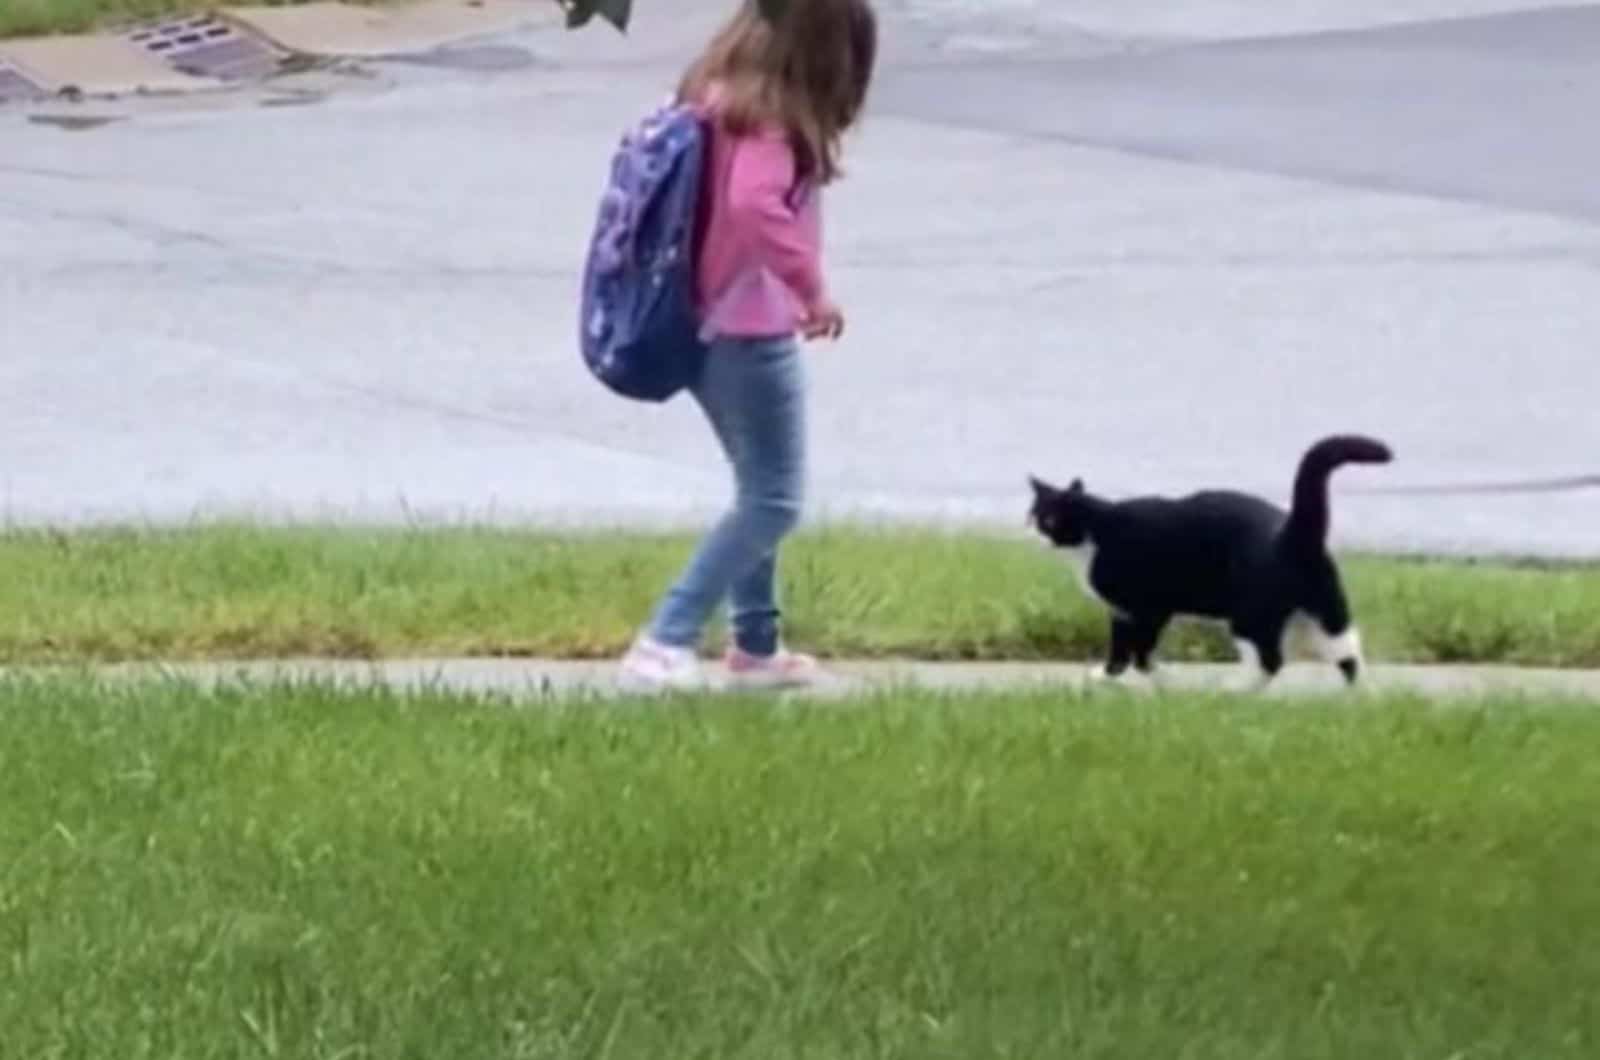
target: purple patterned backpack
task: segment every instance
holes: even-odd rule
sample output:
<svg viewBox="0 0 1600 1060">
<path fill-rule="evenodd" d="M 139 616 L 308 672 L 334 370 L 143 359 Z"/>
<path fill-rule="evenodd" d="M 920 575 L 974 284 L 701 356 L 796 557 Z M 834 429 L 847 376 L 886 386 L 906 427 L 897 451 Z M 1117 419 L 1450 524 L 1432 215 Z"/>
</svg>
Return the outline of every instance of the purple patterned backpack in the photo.
<svg viewBox="0 0 1600 1060">
<path fill-rule="evenodd" d="M 580 348 L 589 370 L 614 392 L 637 400 L 664 401 L 697 381 L 706 352 L 694 303 L 695 249 L 702 172 L 705 164 L 707 135 L 701 115 L 691 106 L 669 102 L 626 134 L 614 155 L 587 258 L 582 285 Z"/>
</svg>

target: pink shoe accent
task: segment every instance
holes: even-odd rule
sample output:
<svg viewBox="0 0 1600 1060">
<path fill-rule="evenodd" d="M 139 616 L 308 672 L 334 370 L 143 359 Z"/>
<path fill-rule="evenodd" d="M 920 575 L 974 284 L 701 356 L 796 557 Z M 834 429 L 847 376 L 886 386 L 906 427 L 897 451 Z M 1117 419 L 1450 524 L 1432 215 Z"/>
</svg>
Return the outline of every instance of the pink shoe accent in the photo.
<svg viewBox="0 0 1600 1060">
<path fill-rule="evenodd" d="M 725 661 L 732 684 L 737 687 L 762 688 L 804 687 L 816 684 L 821 677 L 821 671 L 816 659 L 808 655 L 791 652 L 781 648 L 771 656 L 755 656 L 735 647 L 728 650 Z"/>
</svg>

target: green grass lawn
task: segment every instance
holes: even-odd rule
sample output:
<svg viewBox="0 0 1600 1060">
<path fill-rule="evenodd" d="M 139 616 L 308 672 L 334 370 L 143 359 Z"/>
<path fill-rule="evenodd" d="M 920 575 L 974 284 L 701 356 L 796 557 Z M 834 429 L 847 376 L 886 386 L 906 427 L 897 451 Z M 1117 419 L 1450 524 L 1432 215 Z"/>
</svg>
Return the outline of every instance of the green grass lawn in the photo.
<svg viewBox="0 0 1600 1060">
<path fill-rule="evenodd" d="M 202 0 L 0 0 L 0 37 L 82 32 L 103 24 L 182 12 L 204 10 L 218 5 Z"/>
<path fill-rule="evenodd" d="M 572 534 L 464 529 L 394 530 L 206 526 L 183 530 L 100 530 L 69 534 L 23 531 L 0 534 L 0 662 L 317 656 L 494 655 L 608 656 L 622 649 L 692 548 L 690 537 L 640 534 Z M 1063 564 L 1032 542 L 968 534 L 834 529 L 803 534 L 784 552 L 783 581 L 793 642 L 832 656 L 918 655 L 938 659 L 1069 659 L 1099 656 L 1106 636 L 1104 613 L 1085 598 Z M 1600 567 L 1535 568 L 1354 557 L 1347 564 L 1353 602 L 1375 661 L 1473 661 L 1600 666 Z M 1208 627 L 1175 628 L 1164 648 L 1168 659 L 1232 658 L 1232 645 Z"/>
<path fill-rule="evenodd" d="M 1600 814 L 1600 711 L 1508 701 L 1439 710 L 1401 699 L 1352 706 L 1244 700 L 882 697 L 839 709 L 740 699 L 519 710 L 467 699 L 281 688 L 203 692 L 176 685 L 118 686 L 0 680 L 0 1054 L 6 1057 L 245 1058 L 1024 1058 L 1589 1060 L 1600 1051 Z"/>
<path fill-rule="evenodd" d="M 0 0 L 0 37 L 82 32 L 98 26 L 185 12 L 211 10 L 226 5 L 220 0 Z M 309 0 L 244 0 L 252 6 L 288 6 Z M 358 3 L 404 2 L 404 0 L 346 0 Z"/>
</svg>

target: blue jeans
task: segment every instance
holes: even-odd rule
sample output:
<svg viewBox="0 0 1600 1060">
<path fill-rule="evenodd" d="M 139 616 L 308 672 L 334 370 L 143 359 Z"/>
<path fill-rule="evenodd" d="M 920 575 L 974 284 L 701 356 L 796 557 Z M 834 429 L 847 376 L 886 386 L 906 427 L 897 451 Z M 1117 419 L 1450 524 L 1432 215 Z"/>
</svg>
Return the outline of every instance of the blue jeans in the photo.
<svg viewBox="0 0 1600 1060">
<path fill-rule="evenodd" d="M 723 338 L 712 343 L 701 378 L 693 390 L 734 470 L 736 504 L 701 542 L 693 558 L 661 603 L 649 631 L 658 643 L 687 648 L 696 646 L 711 615 L 725 598 L 730 602 L 734 642 L 743 652 L 767 656 L 778 648 L 780 612 L 776 592 L 777 548 L 799 520 L 805 477 L 804 381 L 799 346 L 791 336 L 776 338 Z"/>
</svg>

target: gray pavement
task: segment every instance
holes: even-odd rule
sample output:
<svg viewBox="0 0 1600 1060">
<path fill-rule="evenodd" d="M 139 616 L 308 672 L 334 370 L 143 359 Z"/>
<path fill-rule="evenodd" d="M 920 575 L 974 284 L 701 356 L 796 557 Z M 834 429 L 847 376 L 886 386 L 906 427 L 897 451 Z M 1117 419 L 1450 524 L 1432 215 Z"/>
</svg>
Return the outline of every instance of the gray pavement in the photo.
<svg viewBox="0 0 1600 1060">
<path fill-rule="evenodd" d="M 1600 101 L 1600 6 L 1542 11 L 1482 0 L 1304 0 L 1283 4 L 904 0 L 886 4 L 888 54 L 871 116 L 829 201 L 831 274 L 852 323 L 846 342 L 813 351 L 814 504 L 819 516 L 950 520 L 1018 527 L 1025 474 L 1080 475 L 1110 493 L 1231 484 L 1282 496 L 1299 449 L 1322 431 L 1361 428 L 1391 440 L 1400 462 L 1344 475 L 1335 515 L 1341 543 L 1412 549 L 1600 555 L 1600 493 L 1415 498 L 1361 494 L 1363 487 L 1580 475 L 1600 469 L 1600 420 L 1591 414 L 1600 319 L 1600 143 L 1589 128 Z M 719 0 L 642 3 L 635 33 L 530 31 L 352 73 L 201 100 L 81 104 L 71 112 L 119 119 L 81 132 L 36 122 L 63 109 L 0 108 L 0 510 L 14 523 L 252 515 L 256 517 L 669 524 L 705 518 L 727 490 L 707 432 L 686 402 L 650 409 L 614 400 L 581 372 L 572 340 L 576 273 L 606 156 L 619 129 L 662 90 L 727 6 Z"/>
<path fill-rule="evenodd" d="M 616 698 L 614 663 L 536 660 L 430 659 L 363 662 L 313 659 L 229 663 L 127 664 L 97 667 L 88 671 L 106 681 L 169 680 L 211 686 L 318 683 L 345 688 L 386 688 L 404 692 L 427 690 L 505 697 L 521 703 L 543 699 Z M 916 689 L 955 694 L 1006 691 L 1048 691 L 1118 694 L 1208 693 L 1238 689 L 1244 675 L 1233 665 L 1164 665 L 1159 686 L 1146 681 L 1107 685 L 1089 665 L 1017 663 L 930 663 L 905 660 L 866 662 L 845 660 L 828 663 L 825 682 L 801 695 L 826 701 L 899 689 Z M 1356 693 L 1347 690 L 1332 667 L 1298 663 L 1287 667 L 1270 688 L 1270 698 L 1292 700 L 1333 698 L 1345 701 L 1380 692 L 1411 694 L 1450 704 L 1491 696 L 1588 703 L 1600 700 L 1600 671 L 1522 669 L 1492 666 L 1430 666 L 1376 665 Z M 714 667 L 708 671 L 711 691 L 726 691 L 725 681 Z"/>
</svg>

